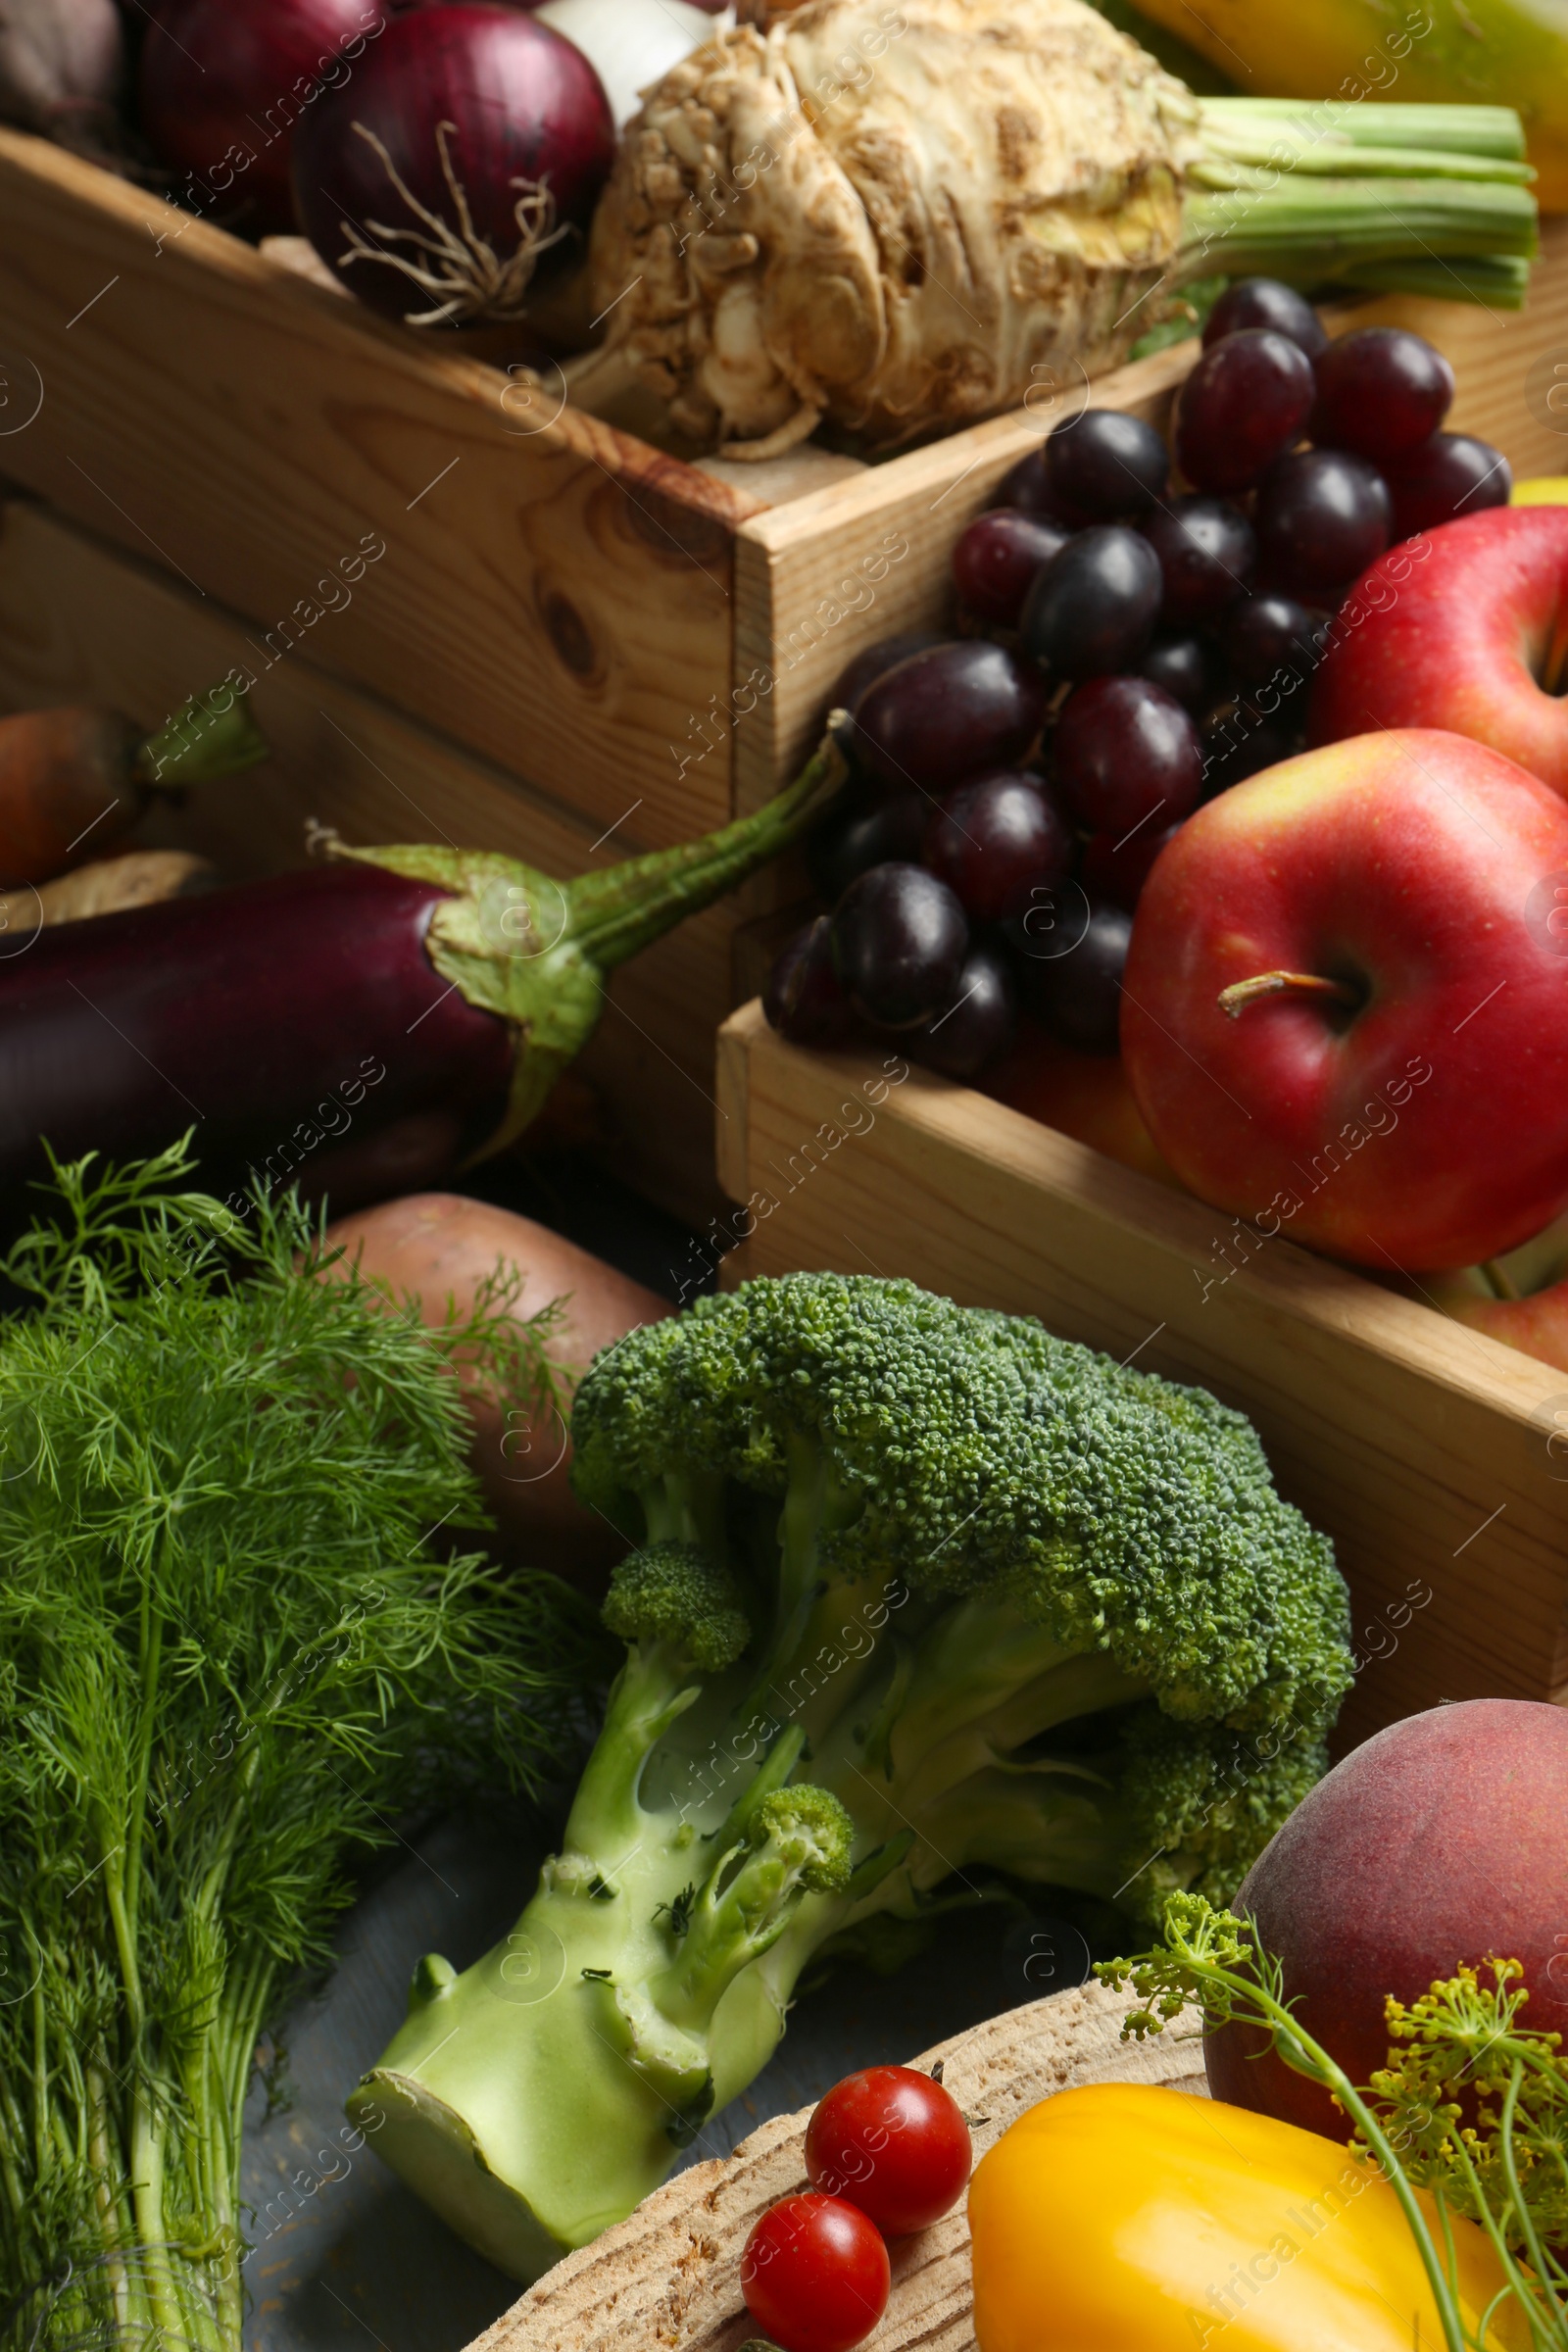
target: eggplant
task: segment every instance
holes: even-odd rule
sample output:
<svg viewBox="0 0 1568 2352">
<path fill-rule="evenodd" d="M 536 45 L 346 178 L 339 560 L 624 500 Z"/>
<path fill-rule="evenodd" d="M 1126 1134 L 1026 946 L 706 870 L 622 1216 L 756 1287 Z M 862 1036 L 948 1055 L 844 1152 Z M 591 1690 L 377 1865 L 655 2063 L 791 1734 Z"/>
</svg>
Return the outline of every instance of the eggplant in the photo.
<svg viewBox="0 0 1568 2352">
<path fill-rule="evenodd" d="M 844 780 L 843 757 L 827 737 L 799 778 L 762 808 L 707 837 L 561 883 L 505 855 L 418 845 L 353 850 L 326 834 L 327 862 L 261 881 L 28 934 L 7 957 L 0 940 L 0 1184 L 16 1185 L 58 1161 L 98 1150 L 122 1160 L 157 1152 L 191 1129 L 207 1181 L 249 1170 L 268 1189 L 292 1180 L 314 1152 L 404 1123 L 453 1118 L 468 1165 L 506 1148 L 524 1130 L 596 1025 L 608 973 L 694 911 L 711 903 L 809 827 Z"/>
</svg>

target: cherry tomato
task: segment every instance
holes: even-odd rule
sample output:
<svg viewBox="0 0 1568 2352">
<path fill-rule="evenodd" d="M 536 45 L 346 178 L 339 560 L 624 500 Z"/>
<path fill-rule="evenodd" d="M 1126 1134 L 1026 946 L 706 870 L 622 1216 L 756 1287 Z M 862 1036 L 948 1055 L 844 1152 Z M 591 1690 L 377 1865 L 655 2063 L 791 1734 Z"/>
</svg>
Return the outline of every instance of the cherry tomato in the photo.
<svg viewBox="0 0 1568 2352">
<path fill-rule="evenodd" d="M 878 2066 L 851 2075 L 838 2083 L 816 2106 L 806 2134 L 807 2171 L 813 2186 L 859 2207 L 886 2235 L 899 2236 L 924 2229 L 950 2211 L 962 2195 L 973 2164 L 970 2135 L 961 2111 L 950 2093 L 928 2075 L 901 2066 Z"/>
<path fill-rule="evenodd" d="M 872 2332 L 886 2309 L 890 2288 L 890 2265 L 884 2240 L 874 2226 L 857 2206 L 832 2195 L 806 2193 L 783 2198 L 764 2213 L 748 2237 L 741 2268 L 742 2291 L 750 2314 L 784 2352 L 850 2352 Z"/>
</svg>

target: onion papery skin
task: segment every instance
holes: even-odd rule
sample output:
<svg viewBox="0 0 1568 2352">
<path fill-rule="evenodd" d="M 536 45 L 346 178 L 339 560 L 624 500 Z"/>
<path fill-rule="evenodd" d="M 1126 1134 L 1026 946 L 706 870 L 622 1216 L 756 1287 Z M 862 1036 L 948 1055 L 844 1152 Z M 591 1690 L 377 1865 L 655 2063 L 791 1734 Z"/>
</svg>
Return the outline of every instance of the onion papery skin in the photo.
<svg viewBox="0 0 1568 2352">
<path fill-rule="evenodd" d="M 614 158 L 615 134 L 609 102 L 595 70 L 575 46 L 523 11 L 482 0 L 454 0 L 455 4 L 416 9 L 394 21 L 356 79 L 302 122 L 294 159 L 295 207 L 299 224 L 327 265 L 369 306 L 393 318 L 416 317 L 432 308 L 430 297 L 393 266 L 358 259 L 338 267 L 349 245 L 346 220 L 368 245 L 385 246 L 377 230 L 421 230 L 423 225 L 403 200 L 368 132 L 380 142 L 413 197 L 461 236 L 463 224 L 443 168 L 438 128 L 451 123 L 448 150 L 477 235 L 504 261 L 519 247 L 516 182 L 549 187 L 556 221 L 567 232 L 538 256 L 536 274 L 554 276 L 584 258 L 586 229 Z"/>
<path fill-rule="evenodd" d="M 243 206 L 246 224 L 261 232 L 288 231 L 295 225 L 289 169 L 296 125 L 354 84 L 391 20 L 385 0 L 161 0 L 149 26 L 140 64 L 140 119 L 145 133 L 162 159 L 192 175 L 180 198 L 194 211 L 227 213 Z"/>
</svg>

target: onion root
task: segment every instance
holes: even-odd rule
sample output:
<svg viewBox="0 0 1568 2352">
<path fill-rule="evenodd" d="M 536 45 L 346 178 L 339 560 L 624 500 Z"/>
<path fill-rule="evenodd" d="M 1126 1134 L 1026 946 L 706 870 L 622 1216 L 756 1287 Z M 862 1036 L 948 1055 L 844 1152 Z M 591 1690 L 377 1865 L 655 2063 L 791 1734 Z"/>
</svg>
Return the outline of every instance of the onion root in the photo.
<svg viewBox="0 0 1568 2352">
<path fill-rule="evenodd" d="M 352 221 L 341 223 L 349 244 L 337 263 L 341 270 L 361 261 L 391 267 L 436 301 L 436 307 L 405 318 L 412 326 L 434 326 L 484 319 L 503 320 L 518 318 L 540 257 L 566 234 L 566 224 L 557 222 L 555 200 L 547 184 L 516 177 L 510 184 L 520 191 L 514 211 L 520 240 L 514 254 L 503 259 L 475 229 L 465 187 L 454 169 L 448 144 L 458 125 L 445 120 L 435 129 L 442 170 L 462 231 L 420 203 L 398 171 L 384 142 L 362 122 L 352 127 L 375 150 L 400 199 L 424 225 L 424 230 L 393 227 L 371 220 L 366 225 L 380 244 L 370 244 Z"/>
</svg>

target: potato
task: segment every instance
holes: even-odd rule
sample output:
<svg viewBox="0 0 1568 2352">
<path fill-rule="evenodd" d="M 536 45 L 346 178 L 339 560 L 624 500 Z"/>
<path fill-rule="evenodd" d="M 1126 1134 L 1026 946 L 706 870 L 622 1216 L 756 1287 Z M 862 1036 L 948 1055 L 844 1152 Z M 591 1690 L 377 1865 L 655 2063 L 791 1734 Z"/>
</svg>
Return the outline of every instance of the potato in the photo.
<svg viewBox="0 0 1568 2352">
<path fill-rule="evenodd" d="M 1521 1960 L 1530 1996 L 1522 2022 L 1533 2029 L 1568 2033 L 1568 1712 L 1542 1702 L 1485 1699 L 1440 1707 L 1395 1724 L 1352 1751 L 1301 1801 L 1255 1862 L 1232 1908 L 1255 1915 L 1263 1942 L 1283 1962 L 1285 1998 L 1300 1995 L 1300 2021 L 1361 2086 L 1386 2060 L 1385 1995 L 1409 2002 L 1438 1981 L 1493 1953 Z M 1205 2064 L 1212 2096 L 1345 2139 L 1350 2128 L 1324 2091 L 1287 2069 L 1271 2049 L 1251 2060 L 1262 2037 L 1231 2025 L 1208 2039 Z"/>
<path fill-rule="evenodd" d="M 479 1284 L 502 1262 L 525 1274 L 514 1312 L 526 1319 L 560 1297 L 567 1303 L 549 1344 L 552 1359 L 582 1372 L 595 1354 L 631 1329 L 673 1312 L 668 1302 L 544 1226 L 490 1204 L 445 1193 L 426 1193 L 392 1200 L 339 1219 L 327 1228 L 327 1242 L 341 1245 L 366 1278 L 395 1297 L 416 1297 L 426 1323 L 440 1325 L 453 1303 L 462 1315 L 470 1311 Z M 568 1484 L 569 1441 L 558 1416 L 537 1414 L 531 1397 L 493 1397 L 470 1388 L 467 1395 L 475 1425 L 474 1467 L 509 1545 L 532 1563 L 591 1585 L 626 1547 L 620 1535 L 577 1500 Z"/>
</svg>

